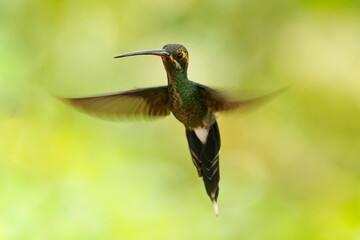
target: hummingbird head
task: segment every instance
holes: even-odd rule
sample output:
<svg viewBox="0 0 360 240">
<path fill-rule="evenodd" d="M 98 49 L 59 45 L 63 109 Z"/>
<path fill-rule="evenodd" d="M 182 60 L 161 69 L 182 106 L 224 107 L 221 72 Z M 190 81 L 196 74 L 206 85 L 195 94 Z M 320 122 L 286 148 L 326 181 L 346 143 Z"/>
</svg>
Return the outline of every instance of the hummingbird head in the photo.
<svg viewBox="0 0 360 240">
<path fill-rule="evenodd" d="M 186 72 L 187 70 L 189 58 L 188 52 L 184 46 L 179 44 L 167 44 L 160 50 L 150 50 L 140 51 L 122 54 L 117 56 L 115 56 L 115 58 L 119 58 L 123 57 L 141 55 L 154 55 L 162 57 L 163 63 L 165 67 L 165 69 L 169 72 L 178 71 L 182 72 Z"/>
<path fill-rule="evenodd" d="M 173 70 L 177 70 L 182 72 L 186 72 L 187 70 L 189 59 L 189 55 L 187 50 L 183 45 L 177 44 L 168 44 L 163 47 L 163 50 L 170 54 L 169 55 L 168 57 L 163 58 L 163 62 L 165 67 L 167 71 Z"/>
</svg>

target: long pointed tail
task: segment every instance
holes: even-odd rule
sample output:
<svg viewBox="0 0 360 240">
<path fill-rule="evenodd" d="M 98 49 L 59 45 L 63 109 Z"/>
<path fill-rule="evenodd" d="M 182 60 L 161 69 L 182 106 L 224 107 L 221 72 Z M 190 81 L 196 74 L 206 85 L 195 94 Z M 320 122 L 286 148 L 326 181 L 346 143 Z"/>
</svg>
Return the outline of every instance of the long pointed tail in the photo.
<svg viewBox="0 0 360 240">
<path fill-rule="evenodd" d="M 191 129 L 186 129 L 186 133 L 192 158 L 194 164 L 197 169 L 199 177 L 203 176 L 203 179 L 207 193 L 213 202 L 214 208 L 216 215 L 218 214 L 217 207 L 217 199 L 219 191 L 218 183 L 220 179 L 219 170 L 219 162 L 220 140 L 220 136 L 218 126 L 216 120 L 213 125 L 208 129 L 203 128 Z"/>
</svg>

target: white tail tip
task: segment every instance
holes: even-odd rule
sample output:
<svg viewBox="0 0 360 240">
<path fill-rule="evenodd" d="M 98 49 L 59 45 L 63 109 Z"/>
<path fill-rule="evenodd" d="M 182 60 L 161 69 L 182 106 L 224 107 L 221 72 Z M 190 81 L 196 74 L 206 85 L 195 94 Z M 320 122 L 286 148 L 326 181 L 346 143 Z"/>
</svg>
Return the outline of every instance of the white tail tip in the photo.
<svg viewBox="0 0 360 240">
<path fill-rule="evenodd" d="M 215 199 L 212 200 L 214 201 L 212 201 L 214 209 L 216 216 L 218 216 L 218 207 L 217 203 Z"/>
</svg>

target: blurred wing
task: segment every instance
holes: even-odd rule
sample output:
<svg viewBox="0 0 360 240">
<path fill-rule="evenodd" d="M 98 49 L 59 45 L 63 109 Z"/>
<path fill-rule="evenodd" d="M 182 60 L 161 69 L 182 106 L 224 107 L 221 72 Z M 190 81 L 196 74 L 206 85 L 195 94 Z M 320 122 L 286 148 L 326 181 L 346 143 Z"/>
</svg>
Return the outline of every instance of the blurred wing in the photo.
<svg viewBox="0 0 360 240">
<path fill-rule="evenodd" d="M 252 110 L 260 106 L 273 98 L 282 92 L 287 89 L 287 87 L 274 92 L 269 94 L 254 98 L 249 99 L 237 100 L 230 100 L 225 96 L 217 91 L 203 85 L 198 84 L 199 92 L 205 97 L 207 106 L 214 112 L 225 111 L 239 110 L 244 111 Z"/>
<path fill-rule="evenodd" d="M 127 91 L 80 98 L 64 98 L 63 100 L 91 115 L 104 118 L 114 118 L 142 116 L 146 118 L 159 117 L 164 117 L 170 114 L 168 91 L 168 86 L 163 86 L 159 87 L 138 89 Z"/>
</svg>

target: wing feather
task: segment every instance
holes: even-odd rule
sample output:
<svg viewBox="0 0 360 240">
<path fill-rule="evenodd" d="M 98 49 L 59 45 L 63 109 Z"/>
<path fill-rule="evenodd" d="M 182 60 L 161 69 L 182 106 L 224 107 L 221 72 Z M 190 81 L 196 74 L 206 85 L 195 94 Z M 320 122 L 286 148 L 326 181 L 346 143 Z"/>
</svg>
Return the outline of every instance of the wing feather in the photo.
<svg viewBox="0 0 360 240">
<path fill-rule="evenodd" d="M 213 112 L 217 112 L 239 110 L 243 111 L 252 110 L 258 107 L 267 102 L 282 92 L 288 88 L 286 87 L 272 93 L 257 97 L 248 99 L 236 100 L 232 100 L 227 97 L 219 92 L 209 87 L 202 85 L 198 84 L 199 92 L 204 96 L 207 105 Z"/>
<path fill-rule="evenodd" d="M 103 118 L 115 118 L 120 119 L 124 117 L 133 117 L 142 116 L 146 118 L 164 117 L 170 114 L 168 90 L 168 86 L 163 86 L 159 87 L 138 89 L 94 96 L 77 98 L 62 98 L 64 101 L 69 103 L 75 107 L 91 115 Z"/>
</svg>

